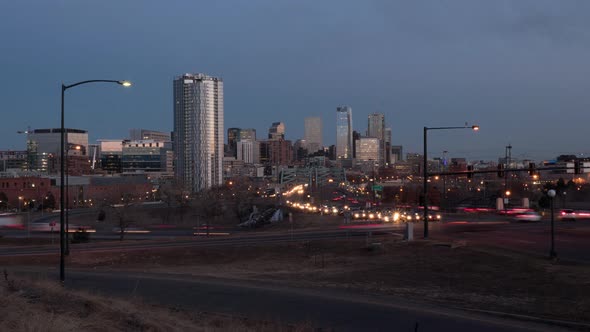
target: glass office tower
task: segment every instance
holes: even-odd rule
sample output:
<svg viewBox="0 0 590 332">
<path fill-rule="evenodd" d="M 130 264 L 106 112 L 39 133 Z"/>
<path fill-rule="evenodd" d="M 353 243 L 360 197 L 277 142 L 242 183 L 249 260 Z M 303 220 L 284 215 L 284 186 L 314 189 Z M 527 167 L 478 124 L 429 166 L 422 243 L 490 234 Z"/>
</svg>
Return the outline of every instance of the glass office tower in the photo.
<svg viewBox="0 0 590 332">
<path fill-rule="evenodd" d="M 352 159 L 353 146 L 352 123 L 352 111 L 351 107 L 347 106 L 341 106 L 337 108 L 337 128 L 336 135 L 337 133 L 336 145 L 336 159 Z"/>
<path fill-rule="evenodd" d="M 386 157 L 385 156 L 385 119 L 384 114 L 380 113 L 373 113 L 368 116 L 367 137 L 370 137 L 379 139 L 379 157 L 378 161 L 380 165 L 384 165 Z"/>
</svg>

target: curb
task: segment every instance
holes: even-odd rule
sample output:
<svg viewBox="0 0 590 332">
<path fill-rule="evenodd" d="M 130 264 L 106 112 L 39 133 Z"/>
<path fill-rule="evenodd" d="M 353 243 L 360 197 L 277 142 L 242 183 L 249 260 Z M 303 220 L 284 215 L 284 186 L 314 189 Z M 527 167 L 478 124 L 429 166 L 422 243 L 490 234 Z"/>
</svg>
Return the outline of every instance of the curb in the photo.
<svg viewBox="0 0 590 332">
<path fill-rule="evenodd" d="M 590 324 L 571 321 L 559 320 L 543 318 L 532 316 L 495 311 L 487 310 L 475 309 L 467 308 L 455 307 L 456 309 L 461 310 L 478 313 L 519 320 L 539 323 L 556 326 L 568 328 L 572 328 L 580 330 L 586 330 L 590 331 Z"/>
</svg>

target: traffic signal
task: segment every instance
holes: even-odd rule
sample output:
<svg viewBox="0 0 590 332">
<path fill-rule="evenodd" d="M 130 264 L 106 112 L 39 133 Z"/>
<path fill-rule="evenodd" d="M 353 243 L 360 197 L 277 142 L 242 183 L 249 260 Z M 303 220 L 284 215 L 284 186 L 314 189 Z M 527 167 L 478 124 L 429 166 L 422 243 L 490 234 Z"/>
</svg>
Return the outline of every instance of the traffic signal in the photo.
<svg viewBox="0 0 590 332">
<path fill-rule="evenodd" d="M 504 177 L 505 173 L 504 172 L 504 165 L 502 164 L 498 164 L 497 169 L 498 167 L 498 171 L 497 173 L 498 177 Z"/>
<path fill-rule="evenodd" d="M 574 163 L 574 173 L 577 174 L 582 174 L 581 168 L 581 164 L 579 160 L 576 160 Z"/>
<path fill-rule="evenodd" d="M 529 165 L 528 173 L 531 177 L 532 176 L 536 174 L 536 167 L 535 163 L 530 162 Z"/>
<path fill-rule="evenodd" d="M 470 179 L 473 177 L 473 167 L 472 165 L 468 165 L 467 168 L 467 178 Z"/>
</svg>

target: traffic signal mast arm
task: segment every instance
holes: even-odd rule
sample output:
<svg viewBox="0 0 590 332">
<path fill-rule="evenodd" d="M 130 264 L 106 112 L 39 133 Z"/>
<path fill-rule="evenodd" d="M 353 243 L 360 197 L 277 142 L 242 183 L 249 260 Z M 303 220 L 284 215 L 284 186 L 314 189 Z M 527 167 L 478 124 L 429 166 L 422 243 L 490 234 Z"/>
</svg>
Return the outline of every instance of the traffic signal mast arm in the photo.
<svg viewBox="0 0 590 332">
<path fill-rule="evenodd" d="M 476 174 L 498 173 L 500 170 L 498 169 L 490 169 L 488 170 L 471 170 L 454 172 L 428 173 L 429 177 L 436 176 L 461 175 Z M 579 165 L 574 167 L 560 166 L 540 167 L 534 168 L 534 171 L 538 173 L 540 171 L 566 170 L 571 170 L 578 171 L 577 175 L 583 173 L 585 169 L 590 167 L 586 167 Z M 503 168 L 501 171 L 504 172 L 529 172 L 532 170 L 529 168 Z"/>
</svg>

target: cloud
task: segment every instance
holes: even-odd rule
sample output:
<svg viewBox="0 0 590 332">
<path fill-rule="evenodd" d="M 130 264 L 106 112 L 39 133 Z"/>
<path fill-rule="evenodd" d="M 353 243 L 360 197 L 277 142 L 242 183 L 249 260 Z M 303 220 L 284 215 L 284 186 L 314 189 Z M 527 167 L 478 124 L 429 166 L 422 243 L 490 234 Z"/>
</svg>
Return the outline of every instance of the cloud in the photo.
<svg viewBox="0 0 590 332">
<path fill-rule="evenodd" d="M 485 1 L 475 0 L 435 1 L 436 0 L 399 2 L 384 0 L 374 0 L 369 2 L 377 16 L 396 33 L 400 33 L 408 37 L 414 37 L 417 41 L 442 42 L 476 42 L 489 43 L 493 38 L 504 42 L 512 40 L 521 43 L 525 41 L 548 41 L 554 43 L 580 43 L 587 44 L 590 39 L 590 1 L 584 0 L 580 1 L 504 0 Z"/>
<path fill-rule="evenodd" d="M 507 6 L 505 12 L 507 23 L 501 31 L 515 36 L 533 38 L 559 44 L 568 43 L 584 44 L 588 45 L 590 41 L 590 2 L 586 1 L 561 1 L 557 2 L 529 1 L 527 2 L 517 2 Z"/>
</svg>

